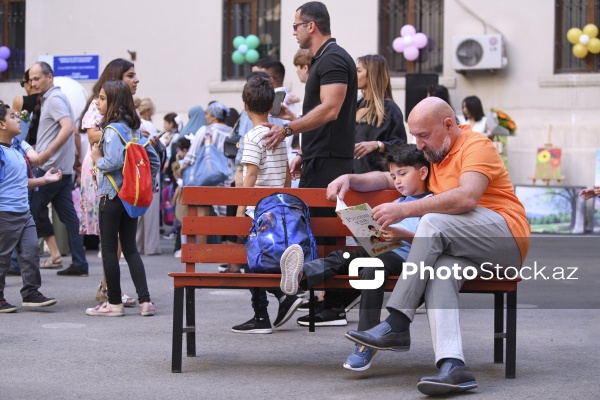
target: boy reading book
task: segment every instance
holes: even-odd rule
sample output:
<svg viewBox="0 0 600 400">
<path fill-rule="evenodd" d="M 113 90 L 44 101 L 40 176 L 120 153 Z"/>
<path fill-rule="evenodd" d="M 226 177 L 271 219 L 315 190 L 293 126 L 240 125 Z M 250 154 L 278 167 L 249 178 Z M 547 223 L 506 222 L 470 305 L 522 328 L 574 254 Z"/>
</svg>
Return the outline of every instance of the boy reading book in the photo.
<svg viewBox="0 0 600 400">
<path fill-rule="evenodd" d="M 295 294 L 298 289 L 298 279 L 300 275 L 300 287 L 309 288 L 336 274 L 347 274 L 350 262 L 358 257 L 369 257 L 369 253 L 364 248 L 349 251 L 339 250 L 330 254 L 325 258 L 303 263 L 303 252 L 299 245 L 291 245 L 283 254 L 280 262 L 282 274 L 281 290 L 288 295 Z M 427 190 L 427 179 L 429 171 L 429 163 L 415 144 L 402 144 L 391 148 L 384 156 L 383 165 L 389 171 L 397 189 L 401 195 L 395 202 L 408 202 L 431 195 Z M 403 262 L 407 259 L 419 218 L 408 218 L 381 231 L 385 241 L 403 241 L 404 246 L 376 255 L 383 263 L 384 276 L 400 275 Z M 358 330 L 367 330 L 379 323 L 384 293 L 383 287 L 376 289 L 361 290 L 361 298 Z M 344 363 L 344 367 L 356 371 L 362 371 L 368 369 L 377 350 L 356 344 L 355 350 Z M 360 279 L 374 280 L 376 268 L 362 268 L 359 273 Z M 317 324 L 321 312 L 339 312 L 325 309 L 315 316 Z"/>
<path fill-rule="evenodd" d="M 242 95 L 245 110 L 253 124 L 253 129 L 246 133 L 243 139 L 244 143 L 243 152 L 241 163 L 243 167 L 243 187 L 290 187 L 291 180 L 287 158 L 286 144 L 283 140 L 275 150 L 267 150 L 262 136 L 270 129 L 261 124 L 268 122 L 268 115 L 273 106 L 274 96 L 274 90 L 270 80 L 258 76 L 254 76 L 248 80 L 244 87 Z M 252 298 L 252 304 L 255 314 L 253 318 L 242 324 L 232 327 L 232 331 L 238 333 L 272 333 L 271 325 L 267 309 L 268 303 L 265 289 L 251 288 Z M 273 326 L 278 327 L 284 324 L 302 303 L 302 299 L 293 294 L 287 295 L 279 290 L 271 291 L 279 301 L 279 311 Z M 238 217 L 245 215 L 246 207 L 241 205 L 236 212 Z"/>
</svg>

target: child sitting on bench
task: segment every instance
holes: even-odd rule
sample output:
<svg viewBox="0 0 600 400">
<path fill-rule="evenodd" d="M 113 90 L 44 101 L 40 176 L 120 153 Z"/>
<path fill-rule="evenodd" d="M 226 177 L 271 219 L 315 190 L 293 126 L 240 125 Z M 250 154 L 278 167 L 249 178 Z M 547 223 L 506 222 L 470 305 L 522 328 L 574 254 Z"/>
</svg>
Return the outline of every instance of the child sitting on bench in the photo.
<svg viewBox="0 0 600 400">
<path fill-rule="evenodd" d="M 298 278 L 300 274 L 300 286 L 306 290 L 334 275 L 348 274 L 350 262 L 358 257 L 369 257 L 368 252 L 362 248 L 350 251 L 338 250 L 323 258 L 304 263 L 302 247 L 296 245 L 289 246 L 282 256 L 280 264 L 282 273 L 281 282 L 281 290 L 288 295 L 294 295 L 298 289 Z M 402 196 L 394 202 L 406 202 L 432 195 L 427 190 L 427 179 L 429 171 L 429 163 L 415 144 L 402 144 L 391 148 L 384 156 L 383 162 L 385 169 L 388 169 L 397 189 Z M 404 246 L 381 254 L 376 257 L 383 262 L 384 277 L 401 274 L 403 263 L 407 258 L 419 219 L 413 216 L 382 230 L 382 238 L 388 241 L 403 241 Z M 380 323 L 380 317 L 384 294 L 383 286 L 377 289 L 361 289 L 361 297 L 358 330 L 363 331 L 371 328 Z M 348 369 L 356 371 L 364 371 L 370 367 L 371 361 L 377 350 L 357 344 L 354 351 L 348 358 L 343 366 Z M 374 280 L 376 268 L 363 268 L 359 271 L 360 279 Z"/>
</svg>

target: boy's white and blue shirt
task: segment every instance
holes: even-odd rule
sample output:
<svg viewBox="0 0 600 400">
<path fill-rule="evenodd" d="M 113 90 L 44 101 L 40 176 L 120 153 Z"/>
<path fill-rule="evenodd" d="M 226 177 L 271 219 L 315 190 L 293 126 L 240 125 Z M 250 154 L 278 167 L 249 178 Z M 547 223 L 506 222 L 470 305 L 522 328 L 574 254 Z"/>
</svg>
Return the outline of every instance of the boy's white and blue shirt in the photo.
<svg viewBox="0 0 600 400">
<path fill-rule="evenodd" d="M 412 232 L 416 231 L 420 218 L 421 217 L 411 217 L 405 219 L 398 223 L 390 225 L 393 227 L 400 227 Z M 407 241 L 402 241 L 405 246 L 391 250 L 406 261 L 411 248 L 411 243 L 405 242 Z M 402 203 L 416 200 L 424 198 L 433 194 L 430 192 L 426 192 L 419 195 L 413 196 L 402 196 L 398 199 L 393 202 L 395 203 Z"/>
</svg>

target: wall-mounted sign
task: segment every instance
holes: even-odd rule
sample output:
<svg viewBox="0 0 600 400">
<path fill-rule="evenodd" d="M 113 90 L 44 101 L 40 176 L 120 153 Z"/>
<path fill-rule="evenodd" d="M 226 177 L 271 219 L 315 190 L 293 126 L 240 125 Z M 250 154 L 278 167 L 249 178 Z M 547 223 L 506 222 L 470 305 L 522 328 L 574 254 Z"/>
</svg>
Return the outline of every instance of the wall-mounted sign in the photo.
<svg viewBox="0 0 600 400">
<path fill-rule="evenodd" d="M 97 80 L 99 77 L 99 55 L 68 55 L 64 56 L 39 57 L 53 66 L 54 76 L 62 76 L 71 78 L 75 80 Z"/>
</svg>

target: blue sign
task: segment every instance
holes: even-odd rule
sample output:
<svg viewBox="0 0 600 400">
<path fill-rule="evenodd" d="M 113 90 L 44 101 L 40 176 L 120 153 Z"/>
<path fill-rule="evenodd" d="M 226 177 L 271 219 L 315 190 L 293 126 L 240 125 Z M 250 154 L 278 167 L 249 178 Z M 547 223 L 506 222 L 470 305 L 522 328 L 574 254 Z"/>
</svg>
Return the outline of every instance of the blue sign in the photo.
<svg viewBox="0 0 600 400">
<path fill-rule="evenodd" d="M 99 77 L 99 55 L 75 55 L 73 56 L 53 56 L 53 62 L 54 76 L 62 76 L 71 78 L 75 80 L 97 80 Z"/>
</svg>

